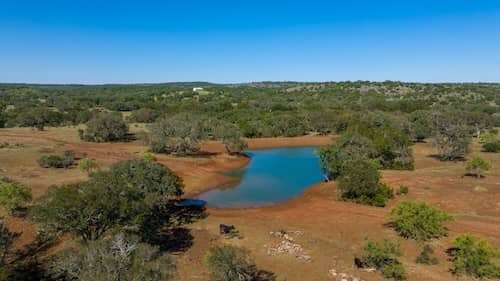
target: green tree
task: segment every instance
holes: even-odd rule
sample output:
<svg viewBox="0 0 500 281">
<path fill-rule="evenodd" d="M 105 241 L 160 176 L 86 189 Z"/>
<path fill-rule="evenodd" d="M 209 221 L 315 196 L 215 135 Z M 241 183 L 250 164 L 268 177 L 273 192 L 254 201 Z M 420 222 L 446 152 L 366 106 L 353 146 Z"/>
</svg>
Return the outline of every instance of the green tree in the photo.
<svg viewBox="0 0 500 281">
<path fill-rule="evenodd" d="M 90 176 L 96 172 L 99 171 L 100 168 L 98 162 L 92 159 L 83 159 L 79 162 L 78 166 L 81 171 L 87 173 L 88 176 Z"/>
<path fill-rule="evenodd" d="M 346 133 L 337 139 L 336 143 L 322 148 L 319 151 L 320 159 L 320 163 L 324 171 L 331 177 L 335 178 L 341 175 L 343 168 L 346 164 L 349 161 L 357 159 L 371 159 L 376 158 L 377 152 L 373 142 L 369 139 L 357 133 Z"/>
<path fill-rule="evenodd" d="M 31 189 L 23 185 L 14 183 L 4 183 L 0 181 L 0 205 L 3 206 L 11 215 L 15 211 L 23 207 L 32 200 L 32 196 Z"/>
<path fill-rule="evenodd" d="M 454 160 L 464 158 L 469 151 L 469 146 L 471 139 L 469 129 L 460 116 L 447 112 L 441 113 L 433 113 L 431 116 L 433 127 L 433 144 L 438 150 L 438 155 L 441 160 Z"/>
<path fill-rule="evenodd" d="M 452 271 L 459 276 L 464 274 L 472 277 L 481 279 L 488 278 L 500 278 L 500 266 L 497 261 L 500 256 L 500 250 L 492 247 L 488 242 L 473 235 L 466 234 L 456 237 L 452 242 L 454 247 L 448 251 L 452 258 L 453 262 Z"/>
<path fill-rule="evenodd" d="M 123 119 L 120 114 L 108 113 L 100 113 L 87 122 L 85 130 L 81 130 L 79 131 L 81 139 L 86 141 L 95 142 L 106 142 L 115 141 L 126 140 L 128 135 L 129 130 L 128 126 Z"/>
<path fill-rule="evenodd" d="M 230 154 L 235 154 L 240 152 L 247 148 L 247 144 L 242 138 L 241 131 L 237 126 L 230 123 L 218 120 L 209 120 L 210 126 L 211 134 L 214 138 L 222 140 L 226 150 Z"/>
<path fill-rule="evenodd" d="M 345 200 L 352 201 L 359 203 L 380 206 L 385 206 L 387 199 L 392 198 L 393 197 L 392 190 L 379 182 L 380 178 L 380 174 L 375 165 L 368 161 L 360 159 L 352 160 L 347 162 L 344 167 L 341 175 L 338 179 L 338 185 L 341 191 L 341 198 Z"/>
<path fill-rule="evenodd" d="M 425 110 L 418 110 L 413 112 L 409 115 L 409 119 L 411 128 L 411 133 L 413 137 L 416 141 L 422 141 L 432 135 L 432 130 L 430 116 L 430 112 Z"/>
<path fill-rule="evenodd" d="M 118 162 L 112 165 L 108 172 L 99 173 L 94 176 L 97 181 L 107 182 L 113 185 L 124 185 L 131 186 L 139 190 L 145 194 L 150 194 L 155 196 L 160 195 L 161 198 L 167 198 L 178 197 L 182 195 L 184 186 L 182 179 L 167 167 L 159 163 L 138 159 L 134 160 L 127 160 Z"/>
<path fill-rule="evenodd" d="M 364 245 L 365 257 L 365 262 L 368 266 L 377 268 L 386 278 L 392 278 L 396 280 L 406 280 L 406 273 L 405 269 L 403 265 L 398 259 L 398 257 L 402 256 L 402 252 L 399 243 L 393 243 L 387 240 L 375 241 L 377 240 L 370 240 Z"/>
<path fill-rule="evenodd" d="M 175 266 L 172 259 L 167 255 L 163 254 L 156 248 L 144 243 L 140 243 L 137 238 L 125 236 L 124 234 L 117 234 L 111 239 L 93 241 L 85 244 L 78 250 L 66 250 L 59 254 L 48 263 L 48 270 L 50 277 L 54 280 L 97 281 L 107 280 L 124 281 L 165 281 L 172 280 L 175 272 Z"/>
<path fill-rule="evenodd" d="M 41 231 L 51 234 L 70 233 L 78 236 L 83 240 L 95 240 L 100 238 L 110 229 L 121 226 L 138 226 L 155 205 L 168 198 L 177 197 L 182 194 L 183 184 L 179 177 L 162 165 L 142 160 L 129 160 L 113 164 L 109 171 L 102 171 L 95 174 L 88 182 L 64 186 L 50 189 L 48 193 L 38 199 L 32 210 L 33 220 L 38 224 Z"/>
<path fill-rule="evenodd" d="M 469 173 L 473 174 L 478 178 L 483 177 L 485 172 L 489 171 L 491 168 L 491 162 L 487 160 L 477 156 L 467 161 L 466 165 L 466 169 Z"/>
<path fill-rule="evenodd" d="M 206 257 L 206 263 L 210 272 L 212 281 L 248 281 L 255 280 L 256 270 L 248 252 L 246 249 L 228 245 L 224 245 L 210 249 Z"/>
<path fill-rule="evenodd" d="M 425 241 L 447 235 L 447 230 L 444 226 L 443 223 L 452 219 L 450 215 L 439 209 L 430 206 L 423 202 L 407 201 L 401 202 L 392 209 L 389 217 L 396 231 L 403 237 L 423 241 Z"/>
<path fill-rule="evenodd" d="M 29 108 L 20 112 L 17 117 L 17 124 L 22 127 L 32 127 L 37 129 L 41 131 L 45 129 L 46 126 L 51 125 L 57 125 L 61 123 L 63 119 L 62 113 L 47 108 L 41 107 L 35 107 L 33 108 Z"/>
<path fill-rule="evenodd" d="M 179 114 L 172 117 L 168 117 L 160 118 L 148 127 L 149 134 L 145 137 L 145 142 L 150 148 L 151 152 L 183 155 L 199 152 L 198 143 L 202 140 L 207 138 L 207 131 L 206 124 L 200 118 L 194 117 L 189 114 Z"/>
</svg>

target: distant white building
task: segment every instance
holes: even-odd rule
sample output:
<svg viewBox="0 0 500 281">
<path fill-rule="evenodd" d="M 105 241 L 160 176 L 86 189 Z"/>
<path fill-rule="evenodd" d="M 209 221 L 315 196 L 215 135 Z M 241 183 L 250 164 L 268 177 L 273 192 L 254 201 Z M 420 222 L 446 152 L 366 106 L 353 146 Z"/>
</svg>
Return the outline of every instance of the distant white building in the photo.
<svg viewBox="0 0 500 281">
<path fill-rule="evenodd" d="M 193 90 L 193 92 L 201 91 L 204 89 L 201 87 L 194 87 Z"/>
</svg>

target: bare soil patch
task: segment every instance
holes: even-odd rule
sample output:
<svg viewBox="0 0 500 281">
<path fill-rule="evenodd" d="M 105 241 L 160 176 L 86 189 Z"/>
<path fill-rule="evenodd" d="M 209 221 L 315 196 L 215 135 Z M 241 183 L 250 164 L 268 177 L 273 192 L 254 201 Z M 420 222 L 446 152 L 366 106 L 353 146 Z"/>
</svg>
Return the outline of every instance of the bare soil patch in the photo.
<svg viewBox="0 0 500 281">
<path fill-rule="evenodd" d="M 465 176 L 464 162 L 442 162 L 430 156 L 436 152 L 428 143 L 418 143 L 413 148 L 416 165 L 415 171 L 383 171 L 383 181 L 396 189 L 401 185 L 409 186 L 409 195 L 399 197 L 386 208 L 371 207 L 338 201 L 335 182 L 319 183 L 307 190 L 304 195 L 283 204 L 262 208 L 240 209 L 208 209 L 209 217 L 189 226 L 194 239 L 192 247 L 177 256 L 178 280 L 207 280 L 207 273 L 203 263 L 204 256 L 209 248 L 220 243 L 229 243 L 247 247 L 252 253 L 259 268 L 275 272 L 280 280 L 337 280 L 328 275 L 331 269 L 367 280 L 383 280 L 378 273 L 370 273 L 356 269 L 353 263 L 354 255 L 362 255 L 362 246 L 367 238 L 380 238 L 399 239 L 393 230 L 386 226 L 388 213 L 391 206 L 401 200 L 411 199 L 422 200 L 454 214 L 456 220 L 448 224 L 450 237 L 431 242 L 440 264 L 433 266 L 418 265 L 414 261 L 422 246 L 413 241 L 400 239 L 405 253 L 402 259 L 409 271 L 409 280 L 456 280 L 448 270 L 450 264 L 444 252 L 448 247 L 450 238 L 462 233 L 473 233 L 485 238 L 495 245 L 500 247 L 500 158 L 498 154 L 482 153 L 476 144 L 471 155 L 479 155 L 491 161 L 494 168 L 482 180 Z M 36 162 L 37 158 L 49 151 L 57 153 L 70 149 L 80 155 L 97 160 L 103 168 L 117 161 L 141 157 L 147 149 L 139 142 L 94 144 L 79 141 L 75 128 L 51 129 L 41 132 L 25 129 L 0 129 L 0 142 L 6 141 L 26 144 L 24 148 L 14 149 L 0 149 L 0 175 L 8 176 L 31 187 L 36 198 L 44 193 L 49 186 L 85 180 L 87 176 L 77 169 L 53 170 L 40 168 Z M 176 172 L 185 180 L 187 197 L 231 181 L 224 173 L 248 164 L 248 158 L 226 155 L 222 143 L 209 142 L 202 145 L 203 150 L 209 152 L 205 157 L 183 158 L 160 155 L 157 160 Z M 281 230 L 298 231 L 304 234 L 293 238 L 311 258 L 311 262 L 305 262 L 293 255 L 268 255 L 268 249 L 281 242 L 269 233 Z M 307 136 L 298 138 L 254 139 L 248 140 L 250 149 L 282 147 L 327 145 L 335 137 L 323 136 Z M 18 248 L 28 244 L 35 238 L 36 229 L 26 220 L 8 218 L 7 223 L 14 231 L 23 232 Z M 242 239 L 224 239 L 218 233 L 220 223 L 235 225 L 242 235 Z"/>
</svg>

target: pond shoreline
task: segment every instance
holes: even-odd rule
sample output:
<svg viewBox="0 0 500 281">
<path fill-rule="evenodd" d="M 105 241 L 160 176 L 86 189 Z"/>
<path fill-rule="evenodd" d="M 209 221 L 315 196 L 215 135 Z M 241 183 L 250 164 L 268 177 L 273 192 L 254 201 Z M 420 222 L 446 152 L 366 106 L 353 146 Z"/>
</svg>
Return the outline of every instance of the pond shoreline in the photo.
<svg viewBox="0 0 500 281">
<path fill-rule="evenodd" d="M 330 144 L 335 140 L 335 136 L 317 136 L 307 135 L 309 136 L 293 137 L 263 138 L 247 139 L 248 147 L 248 151 L 257 150 L 263 150 L 283 148 L 318 147 L 324 146 Z M 196 192 L 186 192 L 184 199 L 193 199 L 206 192 L 220 188 L 222 186 L 229 185 L 238 180 L 238 178 L 226 174 L 244 168 L 250 163 L 251 158 L 241 155 L 240 156 L 224 157 L 223 163 L 218 161 L 216 163 L 218 174 L 209 176 L 206 180 L 209 184 L 202 188 L 197 188 Z M 244 207 L 228 208 L 211 206 L 207 206 L 208 209 L 215 210 L 221 210 L 230 209 L 234 210 L 249 209 L 268 208 L 286 204 L 291 201 L 304 196 L 305 192 L 311 188 L 322 183 L 318 182 L 305 188 L 302 194 L 291 198 L 282 202 L 271 203 L 267 205 L 258 205 L 250 207 Z M 212 141 L 202 144 L 202 150 L 213 152 L 223 153 L 223 145 L 219 142 Z"/>
</svg>

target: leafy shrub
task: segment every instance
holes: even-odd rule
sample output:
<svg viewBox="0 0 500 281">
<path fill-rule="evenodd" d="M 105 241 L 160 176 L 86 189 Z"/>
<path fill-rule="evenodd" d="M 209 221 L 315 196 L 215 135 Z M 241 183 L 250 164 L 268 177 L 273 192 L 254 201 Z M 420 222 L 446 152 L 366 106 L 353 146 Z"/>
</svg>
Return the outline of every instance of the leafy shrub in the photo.
<svg viewBox="0 0 500 281">
<path fill-rule="evenodd" d="M 434 265 L 438 264 L 438 262 L 437 258 L 433 257 L 432 255 L 434 252 L 432 248 L 428 245 L 425 245 L 422 251 L 416 259 L 416 263 L 424 264 L 429 265 Z"/>
<path fill-rule="evenodd" d="M 99 167 L 98 162 L 92 159 L 83 159 L 79 162 L 78 166 L 81 171 L 87 173 L 88 176 L 90 176 L 94 173 L 99 170 Z"/>
<path fill-rule="evenodd" d="M 490 170 L 491 168 L 491 162 L 487 160 L 480 157 L 473 157 L 473 158 L 466 162 L 466 170 L 470 173 L 475 175 L 479 178 L 483 176 L 485 172 Z"/>
<path fill-rule="evenodd" d="M 94 174 L 90 180 L 83 183 L 51 188 L 48 193 L 39 198 L 31 211 L 33 220 L 37 223 L 40 231 L 49 234 L 71 233 L 78 236 L 83 240 L 95 240 L 100 238 L 109 230 L 115 227 L 140 225 L 145 216 L 150 213 L 153 207 L 167 199 L 181 195 L 183 190 L 183 184 L 179 177 L 167 168 L 159 164 L 142 160 L 128 160 L 113 164 L 109 171 L 102 171 Z"/>
<path fill-rule="evenodd" d="M 484 133 L 486 134 L 481 134 L 479 138 L 480 143 L 490 143 L 495 141 L 496 139 L 496 134 L 490 133 Z"/>
<path fill-rule="evenodd" d="M 401 185 L 399 188 L 398 192 L 397 190 L 397 195 L 407 195 L 409 191 L 409 188 L 407 186 Z"/>
<path fill-rule="evenodd" d="M 158 249 L 147 244 L 141 243 L 135 237 L 127 237 L 122 234 L 117 234 L 111 239 L 93 241 L 86 243 L 78 250 L 66 250 L 60 253 L 48 263 L 48 273 L 52 280 L 96 281 L 105 280 L 136 281 L 136 280 L 159 281 L 165 281 L 172 280 L 175 272 L 175 267 L 172 259 L 167 255 L 162 254 Z"/>
<path fill-rule="evenodd" d="M 153 162 L 157 160 L 155 155 L 151 153 L 147 152 L 149 153 L 144 153 L 143 158 L 144 160 L 148 161 Z"/>
<path fill-rule="evenodd" d="M 46 168 L 68 168 L 75 164 L 75 157 L 73 152 L 71 151 L 65 151 L 62 156 L 56 155 L 45 155 L 41 157 L 38 159 L 38 163 L 41 167 Z"/>
<path fill-rule="evenodd" d="M 406 272 L 404 267 L 398 259 L 402 254 L 402 252 L 399 243 L 393 243 L 387 240 L 377 241 L 371 240 L 366 243 L 364 248 L 365 254 L 365 262 L 367 266 L 374 267 L 381 271 L 385 278 L 392 278 L 396 280 L 406 280 Z"/>
<path fill-rule="evenodd" d="M 483 151 L 488 152 L 490 152 L 495 153 L 500 152 L 500 141 L 495 141 L 497 142 L 492 142 L 483 144 L 482 149 L 483 147 Z"/>
<path fill-rule="evenodd" d="M 431 116 L 433 131 L 433 144 L 438 150 L 438 156 L 440 160 L 447 161 L 459 159 L 463 159 L 469 151 L 469 145 L 471 140 L 469 128 L 461 115 L 457 115 L 460 113 L 442 112 L 434 112 Z"/>
<path fill-rule="evenodd" d="M 37 160 L 39 165 L 44 168 L 64 168 L 63 162 L 63 158 L 61 156 L 55 155 L 44 155 Z"/>
<path fill-rule="evenodd" d="M 128 126 L 123 119 L 120 114 L 106 113 L 100 113 L 94 117 L 86 123 L 86 130 L 79 130 L 80 138 L 85 141 L 96 142 L 105 142 L 125 140 L 127 139 L 129 129 Z"/>
<path fill-rule="evenodd" d="M 422 202 L 421 203 L 412 201 L 404 201 L 395 206 L 391 211 L 390 215 L 390 219 L 395 229 L 402 237 L 425 241 L 447 235 L 447 230 L 443 225 L 444 222 L 451 220 L 451 216 L 439 209 L 430 206 Z"/>
<path fill-rule="evenodd" d="M 224 245 L 210 249 L 206 257 L 206 263 L 211 275 L 211 281 L 253 281 L 256 274 L 256 270 L 247 250 L 246 249 L 228 245 Z"/>
<path fill-rule="evenodd" d="M 0 182 L 0 205 L 4 207 L 12 214 L 14 211 L 24 207 L 24 205 L 32 200 L 32 196 L 31 189 L 23 185 L 18 184 L 14 183 L 6 183 Z"/>
<path fill-rule="evenodd" d="M 149 133 L 144 140 L 147 145 L 149 145 L 151 151 L 157 153 L 163 153 L 180 155 L 184 155 L 198 152 L 199 150 L 198 143 L 202 140 L 206 138 L 206 125 L 201 119 L 188 114 L 179 114 L 172 117 L 159 118 L 155 123 L 149 125 Z"/>
<path fill-rule="evenodd" d="M 155 121 L 159 116 L 160 115 L 157 111 L 147 108 L 140 108 L 139 110 L 133 111 L 128 120 L 132 122 L 145 123 L 151 123 Z"/>
<path fill-rule="evenodd" d="M 473 235 L 466 234 L 458 237 L 453 240 L 453 248 L 449 249 L 448 253 L 452 256 L 453 263 L 452 271 L 459 276 L 464 274 L 476 278 L 500 278 L 500 265 L 494 261 L 500 258 L 500 250 L 492 247 L 488 242 Z"/>
<path fill-rule="evenodd" d="M 385 206 L 387 200 L 393 197 L 392 191 L 393 190 L 379 182 L 380 174 L 375 166 L 370 162 L 361 159 L 357 160 L 353 160 L 346 163 L 341 176 L 338 179 L 338 184 L 342 193 L 341 198 L 345 200 L 352 201 L 358 203 L 379 206 Z"/>
</svg>

